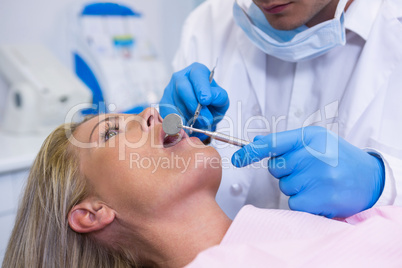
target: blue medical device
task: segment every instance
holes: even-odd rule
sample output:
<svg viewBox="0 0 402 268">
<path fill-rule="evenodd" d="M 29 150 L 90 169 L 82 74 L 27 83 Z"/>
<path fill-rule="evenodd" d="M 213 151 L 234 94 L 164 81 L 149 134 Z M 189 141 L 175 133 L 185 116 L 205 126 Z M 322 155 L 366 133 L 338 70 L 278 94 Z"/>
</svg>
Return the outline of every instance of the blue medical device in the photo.
<svg viewBox="0 0 402 268">
<path fill-rule="evenodd" d="M 146 35 L 145 26 L 142 14 L 125 5 L 111 2 L 102 2 L 87 4 L 80 10 L 75 35 L 75 47 L 73 52 L 75 73 L 91 90 L 93 94 L 93 108 L 82 112 L 86 114 L 105 112 L 139 113 L 144 109 L 159 100 L 163 92 L 164 85 L 168 83 L 168 78 L 166 68 L 158 58 Z"/>
</svg>

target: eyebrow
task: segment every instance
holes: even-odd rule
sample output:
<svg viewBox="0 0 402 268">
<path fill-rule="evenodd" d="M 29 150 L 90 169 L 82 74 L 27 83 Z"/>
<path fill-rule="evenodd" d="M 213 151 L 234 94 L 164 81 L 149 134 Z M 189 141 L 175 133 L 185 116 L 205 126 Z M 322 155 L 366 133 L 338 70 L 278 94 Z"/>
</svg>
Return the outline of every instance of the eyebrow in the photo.
<svg viewBox="0 0 402 268">
<path fill-rule="evenodd" d="M 92 130 L 90 135 L 89 138 L 89 142 L 91 141 L 92 137 L 93 134 L 97 127 L 103 122 L 108 121 L 112 118 L 116 119 L 117 118 L 119 117 L 117 116 L 110 116 L 100 121 L 96 124 Z"/>
</svg>

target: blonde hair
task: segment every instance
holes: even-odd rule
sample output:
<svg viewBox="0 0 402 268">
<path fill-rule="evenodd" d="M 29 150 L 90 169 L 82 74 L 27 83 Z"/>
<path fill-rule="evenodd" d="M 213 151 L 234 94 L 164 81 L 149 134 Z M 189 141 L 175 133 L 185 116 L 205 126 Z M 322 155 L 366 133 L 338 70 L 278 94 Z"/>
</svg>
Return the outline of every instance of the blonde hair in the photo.
<svg viewBox="0 0 402 268">
<path fill-rule="evenodd" d="M 72 207 L 88 196 L 88 184 L 79 171 L 79 159 L 69 141 L 69 136 L 80 124 L 65 124 L 54 130 L 44 142 L 38 154 L 30 171 L 24 194 L 19 206 L 15 224 L 6 252 L 2 267 L 83 267 L 87 268 L 112 267 L 136 267 L 135 260 L 123 251 L 117 252 L 106 247 L 97 242 L 87 234 L 76 233 L 69 227 L 67 216 Z"/>
</svg>

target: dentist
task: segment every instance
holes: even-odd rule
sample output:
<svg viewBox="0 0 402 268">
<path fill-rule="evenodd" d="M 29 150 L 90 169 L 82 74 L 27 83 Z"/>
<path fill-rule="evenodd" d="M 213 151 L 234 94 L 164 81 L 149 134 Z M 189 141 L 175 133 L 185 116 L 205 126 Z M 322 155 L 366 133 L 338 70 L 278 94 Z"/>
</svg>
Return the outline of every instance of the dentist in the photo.
<svg viewBox="0 0 402 268">
<path fill-rule="evenodd" d="M 267 208 L 287 208 L 330 217 L 346 217 L 376 205 L 402 205 L 402 126 L 399 121 L 402 116 L 402 30 L 402 2 L 397 0 L 208 0 L 189 16 L 184 26 L 181 43 L 174 62 L 175 73 L 160 102 L 160 112 L 163 117 L 172 112 L 178 113 L 187 121 L 191 121 L 199 101 L 203 106 L 195 127 L 210 128 L 245 139 L 254 140 L 251 144 L 240 149 L 218 143 L 214 144 L 222 156 L 223 178 L 216 200 L 232 219 L 245 203 Z M 219 57 L 214 81 L 210 84 L 208 80 L 210 71 Z"/>
</svg>

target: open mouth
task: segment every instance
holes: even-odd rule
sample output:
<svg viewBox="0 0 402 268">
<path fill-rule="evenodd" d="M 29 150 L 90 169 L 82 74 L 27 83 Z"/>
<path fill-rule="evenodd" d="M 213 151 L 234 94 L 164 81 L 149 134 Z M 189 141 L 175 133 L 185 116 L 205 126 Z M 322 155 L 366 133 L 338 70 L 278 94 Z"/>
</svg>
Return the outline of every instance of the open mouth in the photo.
<svg viewBox="0 0 402 268">
<path fill-rule="evenodd" d="M 177 134 L 172 136 L 166 135 L 164 139 L 163 140 L 163 144 L 164 148 L 168 148 L 173 146 L 180 142 L 182 140 L 183 136 L 182 137 L 181 133 L 179 133 Z"/>
</svg>

